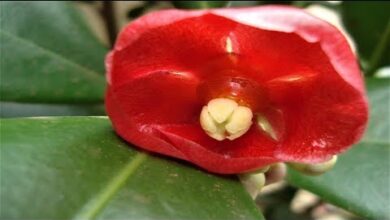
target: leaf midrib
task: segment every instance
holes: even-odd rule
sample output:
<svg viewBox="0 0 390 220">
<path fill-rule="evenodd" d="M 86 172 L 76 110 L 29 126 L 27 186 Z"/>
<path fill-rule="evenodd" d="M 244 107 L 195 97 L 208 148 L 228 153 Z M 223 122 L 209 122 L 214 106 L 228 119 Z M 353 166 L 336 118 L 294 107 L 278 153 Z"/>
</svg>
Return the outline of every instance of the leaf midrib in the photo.
<svg viewBox="0 0 390 220">
<path fill-rule="evenodd" d="M 97 72 L 84 66 L 83 66 L 76 62 L 67 58 L 60 54 L 50 50 L 34 42 L 18 36 L 14 34 L 0 29 L 0 34 L 3 34 L 9 37 L 21 42 L 38 48 L 44 52 L 68 64 L 72 66 L 74 66 L 83 70 L 82 72 L 91 76 L 95 79 L 101 80 L 104 77 Z"/>
<path fill-rule="evenodd" d="M 133 174 L 134 174 L 137 169 L 147 158 L 147 154 L 140 152 L 142 153 L 137 153 L 135 157 L 130 158 L 125 167 L 124 167 L 114 176 L 113 176 L 112 180 L 107 183 L 105 187 L 86 203 L 73 219 L 79 220 L 84 219 L 95 219 L 97 215 L 101 212 L 106 205 L 116 194 Z"/>
</svg>

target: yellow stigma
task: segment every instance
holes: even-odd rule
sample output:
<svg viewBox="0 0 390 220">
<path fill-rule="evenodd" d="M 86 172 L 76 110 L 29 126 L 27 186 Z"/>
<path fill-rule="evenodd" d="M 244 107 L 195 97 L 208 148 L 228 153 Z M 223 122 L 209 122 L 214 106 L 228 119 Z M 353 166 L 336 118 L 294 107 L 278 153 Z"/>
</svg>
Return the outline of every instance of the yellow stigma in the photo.
<svg viewBox="0 0 390 220">
<path fill-rule="evenodd" d="M 247 107 L 238 105 L 235 101 L 230 99 L 224 98 L 219 98 L 211 100 L 206 106 L 203 107 L 200 116 L 200 122 L 201 126 L 209 136 L 217 140 L 221 141 L 225 139 L 233 140 L 245 134 L 249 129 L 252 123 L 252 119 L 253 115 L 251 110 Z"/>
</svg>

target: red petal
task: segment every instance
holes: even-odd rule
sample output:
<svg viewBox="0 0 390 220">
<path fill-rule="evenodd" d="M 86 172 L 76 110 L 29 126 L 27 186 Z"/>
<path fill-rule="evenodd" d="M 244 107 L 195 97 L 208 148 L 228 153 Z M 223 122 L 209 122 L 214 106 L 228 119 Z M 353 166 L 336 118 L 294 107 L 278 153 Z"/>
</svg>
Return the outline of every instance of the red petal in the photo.
<svg viewBox="0 0 390 220">
<path fill-rule="evenodd" d="M 337 154 L 344 151 L 354 143 L 358 141 L 363 133 L 367 120 L 367 104 L 359 92 L 347 84 L 339 83 L 340 79 L 333 79 L 329 76 L 322 76 L 312 88 L 305 91 L 309 93 L 305 96 L 299 96 L 296 103 L 290 103 L 282 107 L 282 110 L 285 115 L 285 121 L 287 134 L 280 147 L 276 153 L 276 157 L 284 161 L 294 161 L 310 163 L 323 161 L 329 159 L 333 155 Z"/>
<path fill-rule="evenodd" d="M 225 54 L 225 43 L 223 40 L 236 23 L 215 15 L 207 14 L 197 17 L 201 13 L 185 13 L 175 10 L 160 12 L 143 17 L 132 23 L 123 30 L 114 48 L 113 56 L 109 59 L 115 63 L 108 72 L 110 80 L 115 87 L 126 83 L 137 77 L 145 75 L 155 71 L 168 71 L 172 70 L 177 71 L 193 72 L 200 73 L 195 71 L 208 61 Z"/>
<path fill-rule="evenodd" d="M 298 8 L 286 6 L 263 6 L 259 7 L 236 9 L 225 9 L 215 10 L 214 13 L 225 17 L 240 23 L 263 30 L 268 30 L 296 34 L 308 42 L 313 43 L 319 42 L 320 46 L 339 75 L 347 82 L 364 95 L 365 93 L 363 80 L 355 57 L 349 45 L 344 37 L 337 28 L 322 20 L 317 18 Z M 316 60 L 314 58 L 307 61 Z"/>
<path fill-rule="evenodd" d="M 188 119 L 185 111 L 179 111 L 179 113 L 184 112 L 184 114 L 179 114 L 177 118 L 166 118 L 157 113 L 167 113 L 172 106 L 172 102 L 183 104 L 178 106 L 179 110 L 189 110 L 193 111 L 193 104 L 188 102 L 186 98 L 191 95 L 191 87 L 193 87 L 193 82 L 179 77 L 171 77 L 170 80 L 164 77 L 164 73 L 157 73 L 153 76 L 149 76 L 144 79 L 139 79 L 128 85 L 123 86 L 117 89 L 109 86 L 106 95 L 106 108 L 114 127 L 115 131 L 124 139 L 136 145 L 151 151 L 173 156 L 178 158 L 185 159 L 185 157 L 181 152 L 177 150 L 160 135 L 153 127 L 154 123 L 163 123 L 170 119 L 177 121 Z M 166 90 L 167 86 L 171 85 L 175 80 L 180 81 L 179 85 L 184 85 L 178 88 L 174 87 Z M 175 91 L 179 93 L 183 92 L 181 96 L 173 97 Z M 155 89 L 150 90 L 149 86 L 151 86 Z M 184 86 L 188 86 L 188 91 L 187 88 L 183 90 Z M 149 101 L 154 99 L 154 102 Z"/>
<path fill-rule="evenodd" d="M 199 81 L 190 74 L 182 72 L 165 72 L 162 71 L 149 74 L 132 80 L 132 81 L 118 87 L 111 87 L 111 91 L 117 101 L 115 108 L 120 108 L 125 115 L 133 121 L 143 126 L 151 124 L 163 124 L 190 123 L 197 122 L 199 117 L 199 112 L 203 104 L 197 102 L 197 95 L 196 91 Z M 112 95 L 107 95 L 107 99 L 110 99 Z"/>
<path fill-rule="evenodd" d="M 365 128 L 367 120 L 367 102 L 361 74 L 355 58 L 345 38 L 337 29 L 325 22 L 313 17 L 302 10 L 290 7 L 269 6 L 253 8 L 242 11 L 231 9 L 225 9 L 215 13 L 261 30 L 257 32 L 248 28 L 243 28 L 235 30 L 237 42 L 241 42 L 240 53 L 250 54 L 267 59 L 262 65 L 263 70 L 267 76 L 264 80 L 273 80 L 274 85 L 269 86 L 271 81 L 267 83 L 271 99 L 278 95 L 284 101 L 277 106 L 282 109 L 286 117 L 287 133 L 283 143 L 276 153 L 276 157 L 283 161 L 314 162 L 319 162 L 345 150 L 354 143 L 359 140 Z M 297 82 L 283 82 L 278 84 L 275 80 L 286 77 L 293 77 L 297 75 L 303 77 Z M 264 30 L 278 31 L 292 35 L 277 33 L 272 36 L 264 37 Z M 257 41 L 251 40 L 251 38 L 263 39 Z M 309 43 L 303 44 L 301 38 Z M 296 33 L 301 39 L 294 36 Z"/>
<path fill-rule="evenodd" d="M 290 7 L 266 6 L 254 8 L 206 10 L 202 11 L 189 11 L 169 10 L 150 14 L 139 19 L 129 25 L 121 34 L 113 51 L 106 57 L 109 87 L 106 104 L 108 113 L 117 132 L 126 140 L 146 149 L 190 161 L 212 172 L 225 173 L 235 173 L 248 171 L 278 161 L 319 162 L 346 149 L 360 138 L 367 121 L 367 104 L 362 77 L 354 56 L 342 34 L 335 28 L 327 23 L 307 14 L 302 10 Z M 258 94 L 267 94 L 267 108 L 262 105 L 260 114 L 266 117 L 275 129 L 278 141 L 273 140 L 255 125 L 243 136 L 233 141 L 218 142 L 207 136 L 199 126 L 198 119 L 203 104 L 197 94 L 199 85 L 219 77 L 237 77 L 256 81 L 264 90 Z M 232 43 L 232 53 L 227 55 L 226 41 L 228 37 Z M 253 97 L 250 101 L 255 103 L 258 97 Z"/>
<path fill-rule="evenodd" d="M 274 163 L 278 161 L 273 156 L 273 149 L 275 145 L 271 140 L 259 135 L 259 131 L 255 129 L 250 130 L 245 134 L 245 138 L 240 138 L 233 141 L 228 141 L 220 142 L 208 137 L 199 125 L 178 125 L 174 126 L 170 125 L 162 125 L 157 128 L 160 132 L 166 136 L 167 140 L 169 140 L 173 147 L 177 149 L 185 155 L 186 160 L 190 161 L 207 170 L 213 172 L 225 174 L 248 172 L 267 165 Z"/>
</svg>

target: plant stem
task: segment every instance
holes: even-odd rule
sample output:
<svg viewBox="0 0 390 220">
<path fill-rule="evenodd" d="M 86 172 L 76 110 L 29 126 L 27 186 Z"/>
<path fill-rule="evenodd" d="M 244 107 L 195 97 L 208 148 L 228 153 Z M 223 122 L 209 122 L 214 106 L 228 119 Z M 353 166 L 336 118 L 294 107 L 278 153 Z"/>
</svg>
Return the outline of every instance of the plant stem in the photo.
<svg viewBox="0 0 390 220">
<path fill-rule="evenodd" d="M 375 74 L 375 70 L 376 70 L 383 55 L 388 47 L 390 40 L 390 21 L 388 21 L 386 28 L 380 40 L 372 54 L 371 58 L 369 61 L 369 63 L 367 71 L 367 76 L 372 76 Z"/>
<path fill-rule="evenodd" d="M 103 1 L 102 3 L 103 5 L 101 13 L 106 26 L 106 30 L 109 38 L 109 40 L 111 47 L 113 46 L 116 39 L 117 31 L 117 26 L 115 16 L 115 11 L 114 6 L 112 1 Z"/>
</svg>

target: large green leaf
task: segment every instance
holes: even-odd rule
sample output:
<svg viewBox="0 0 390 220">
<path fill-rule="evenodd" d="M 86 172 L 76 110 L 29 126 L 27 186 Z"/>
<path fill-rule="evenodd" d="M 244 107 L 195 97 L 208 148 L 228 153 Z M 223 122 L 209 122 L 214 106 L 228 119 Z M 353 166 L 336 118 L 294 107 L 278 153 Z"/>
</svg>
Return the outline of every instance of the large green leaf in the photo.
<svg viewBox="0 0 390 220">
<path fill-rule="evenodd" d="M 0 63 L 1 71 L 0 92 L 2 101 L 58 103 L 71 102 L 96 102 L 102 100 L 105 86 L 104 74 L 104 57 L 106 50 L 95 38 L 83 22 L 79 14 L 69 3 L 63 2 L 0 2 L 0 9 Z"/>
<path fill-rule="evenodd" d="M 0 118 L 24 117 L 29 116 L 29 117 L 38 116 L 67 116 L 71 115 L 84 116 L 99 116 L 106 115 L 104 105 L 102 104 L 59 104 L 29 103 L 7 102 L 0 102 Z"/>
<path fill-rule="evenodd" d="M 371 74 L 378 68 L 390 64 L 390 4 L 387 2 L 360 1 L 356 2 L 346 1 L 342 1 L 341 8 L 343 22 L 351 35 L 352 35 L 357 45 L 361 57 L 367 61 L 366 73 Z"/>
<path fill-rule="evenodd" d="M 319 177 L 312 177 L 304 176 L 293 170 L 289 170 L 288 179 L 293 185 L 306 189 L 320 196 L 325 200 L 362 216 L 373 219 L 389 219 L 390 215 L 389 206 L 390 202 L 389 157 L 390 149 L 388 144 L 370 143 L 362 142 L 354 147 L 346 154 L 340 156 L 335 169 Z"/>
<path fill-rule="evenodd" d="M 370 121 L 367 132 L 362 141 L 346 153 L 340 156 L 336 166 L 333 170 L 319 177 L 309 177 L 292 170 L 289 171 L 288 180 L 294 185 L 308 190 L 319 195 L 326 200 L 337 205 L 367 218 L 380 219 L 390 219 L 390 159 L 390 142 L 389 138 L 390 126 L 389 116 L 390 96 L 390 79 L 370 79 L 366 82 L 369 93 L 370 107 Z"/>
<path fill-rule="evenodd" d="M 374 142 L 385 143 L 390 145 L 390 97 L 390 79 L 388 78 L 379 79 L 371 78 L 366 78 L 367 83 L 366 83 L 369 96 L 370 106 L 370 113 L 369 124 L 362 141 L 371 143 Z"/>
<path fill-rule="evenodd" d="M 71 117 L 63 118 L 1 119 L 1 195 L 0 219 L 165 219 L 262 219 L 262 216 L 252 200 L 235 178 L 223 177 L 210 174 L 181 162 L 161 158 L 141 152 L 123 142 L 115 135 L 106 117 Z"/>
</svg>

